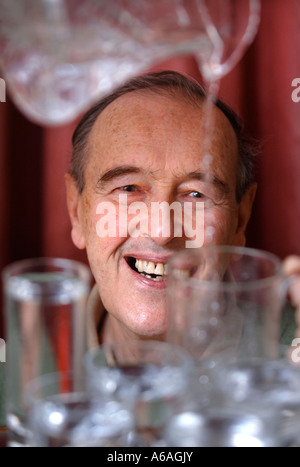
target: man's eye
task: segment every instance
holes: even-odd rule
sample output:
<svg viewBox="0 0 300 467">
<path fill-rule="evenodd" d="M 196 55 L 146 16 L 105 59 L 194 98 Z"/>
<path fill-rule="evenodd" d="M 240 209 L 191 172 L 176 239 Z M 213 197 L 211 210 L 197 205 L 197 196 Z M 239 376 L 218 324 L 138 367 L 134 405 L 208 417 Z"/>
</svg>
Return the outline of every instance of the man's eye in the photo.
<svg viewBox="0 0 300 467">
<path fill-rule="evenodd" d="M 204 198 L 204 195 L 201 193 L 197 191 L 192 191 L 191 193 L 190 191 L 190 196 L 197 198 Z"/>
<path fill-rule="evenodd" d="M 137 190 L 137 186 L 135 185 L 127 185 L 119 188 L 123 191 L 132 192 Z"/>
</svg>

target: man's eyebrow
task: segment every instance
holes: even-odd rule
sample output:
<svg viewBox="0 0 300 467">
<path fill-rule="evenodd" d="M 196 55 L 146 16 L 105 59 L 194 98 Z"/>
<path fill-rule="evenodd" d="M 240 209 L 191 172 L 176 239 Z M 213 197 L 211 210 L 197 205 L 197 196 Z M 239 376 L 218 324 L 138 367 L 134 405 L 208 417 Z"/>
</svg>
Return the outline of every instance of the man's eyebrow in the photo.
<svg viewBox="0 0 300 467">
<path fill-rule="evenodd" d="M 211 183 L 220 189 L 226 194 L 230 193 L 230 188 L 228 184 L 220 179 L 214 175 L 210 173 L 204 173 L 200 171 L 194 171 L 189 173 L 187 177 L 190 178 L 203 181 L 207 181 L 207 182 Z"/>
<path fill-rule="evenodd" d="M 127 166 L 119 166 L 111 169 L 104 173 L 99 179 L 97 183 L 97 185 L 98 185 L 102 183 L 108 182 L 112 180 L 117 177 L 124 175 L 135 173 L 140 173 L 141 169 L 137 167 L 133 166 L 129 166 L 125 165 Z"/>
<path fill-rule="evenodd" d="M 111 169 L 106 172 L 101 176 L 97 182 L 97 186 L 110 181 L 117 177 L 134 173 L 140 173 L 143 171 L 139 167 L 127 165 L 119 166 Z M 189 173 L 184 177 L 187 178 L 194 179 L 204 181 L 211 183 L 220 189 L 225 193 L 230 193 L 230 188 L 228 184 L 221 180 L 213 174 L 209 174 L 199 171 L 194 171 Z"/>
</svg>

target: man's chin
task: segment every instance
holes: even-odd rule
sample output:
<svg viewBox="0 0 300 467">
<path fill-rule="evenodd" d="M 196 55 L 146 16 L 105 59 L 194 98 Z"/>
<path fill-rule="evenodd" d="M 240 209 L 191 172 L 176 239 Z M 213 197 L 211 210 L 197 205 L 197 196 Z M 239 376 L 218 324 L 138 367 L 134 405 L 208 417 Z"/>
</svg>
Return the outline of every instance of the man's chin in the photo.
<svg viewBox="0 0 300 467">
<path fill-rule="evenodd" d="M 105 335 L 109 336 L 109 340 L 117 341 L 122 340 L 152 340 L 165 341 L 167 328 L 166 314 L 152 308 L 151 313 L 143 312 L 132 314 L 123 312 L 119 309 L 118 313 L 108 313 L 105 328 Z M 156 319 L 152 320 L 154 316 Z M 157 316 L 161 314 L 161 317 Z"/>
<path fill-rule="evenodd" d="M 164 329 L 164 331 L 148 333 L 146 334 L 139 334 L 138 337 L 142 340 L 152 340 L 159 341 L 163 342 L 166 341 L 166 332 Z"/>
<path fill-rule="evenodd" d="M 144 326 L 136 326 L 136 325 L 130 328 L 131 333 L 133 333 L 137 339 L 144 340 L 152 340 L 165 341 L 166 339 L 166 326 L 165 324 L 160 326 L 156 326 L 155 328 L 151 327 L 148 328 Z"/>
</svg>

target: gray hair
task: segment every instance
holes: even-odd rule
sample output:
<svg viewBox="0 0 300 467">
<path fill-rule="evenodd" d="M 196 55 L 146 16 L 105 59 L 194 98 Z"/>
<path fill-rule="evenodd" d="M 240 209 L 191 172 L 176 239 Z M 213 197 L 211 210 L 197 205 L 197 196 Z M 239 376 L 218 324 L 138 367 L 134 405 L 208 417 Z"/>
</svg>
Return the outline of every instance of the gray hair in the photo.
<svg viewBox="0 0 300 467">
<path fill-rule="evenodd" d="M 204 88 L 195 80 L 192 78 L 177 72 L 168 71 L 149 73 L 131 79 L 103 98 L 85 113 L 78 124 L 73 134 L 72 142 L 73 146 L 70 171 L 69 172 L 76 182 L 79 193 L 82 193 L 85 185 L 84 173 L 87 159 L 88 138 L 93 125 L 101 112 L 111 103 L 125 94 L 136 91 L 145 90 L 149 90 L 158 93 L 167 93 L 176 97 L 179 92 L 192 103 L 197 103 L 204 100 L 208 95 Z M 219 99 L 215 98 L 214 104 L 220 109 L 230 122 L 237 138 L 239 156 L 237 174 L 236 199 L 239 204 L 247 190 L 255 181 L 255 170 L 257 151 L 257 146 L 244 134 L 242 122 L 235 112 L 227 105 Z"/>
</svg>

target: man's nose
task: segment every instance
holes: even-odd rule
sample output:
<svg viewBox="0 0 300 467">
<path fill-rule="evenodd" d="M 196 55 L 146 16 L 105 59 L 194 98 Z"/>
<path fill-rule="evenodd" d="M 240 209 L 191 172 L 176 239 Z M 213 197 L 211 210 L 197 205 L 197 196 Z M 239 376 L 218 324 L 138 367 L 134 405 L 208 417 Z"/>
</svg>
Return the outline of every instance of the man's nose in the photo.
<svg viewBox="0 0 300 467">
<path fill-rule="evenodd" d="M 157 199 L 152 199 L 148 208 L 148 217 L 149 235 L 158 245 L 164 245 L 172 241 L 175 237 L 178 238 L 182 237 L 182 207 L 180 202 L 166 196 L 167 197 L 161 197 Z"/>
</svg>

